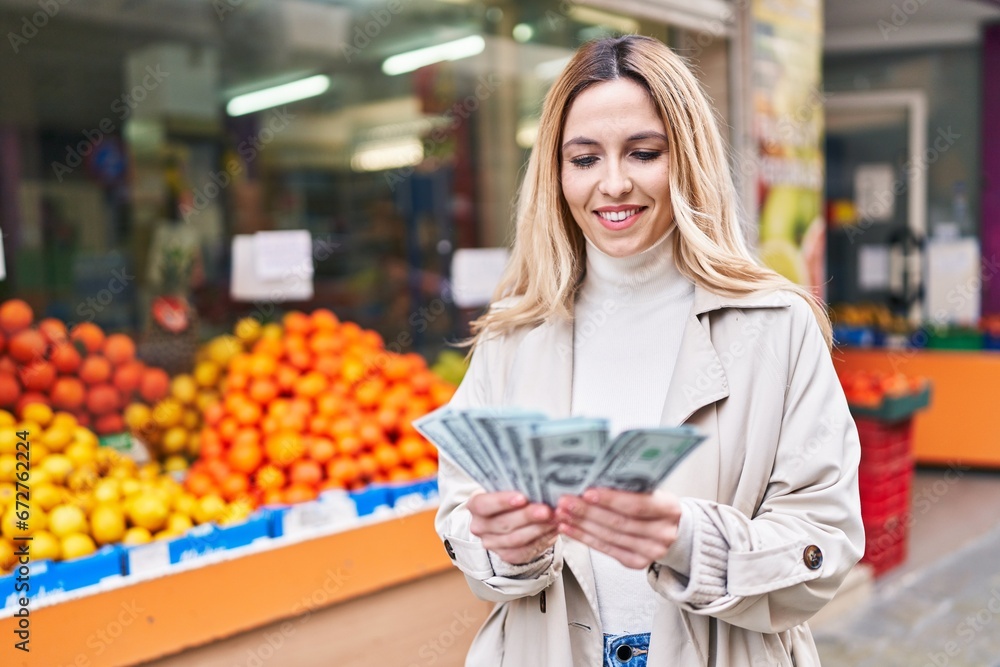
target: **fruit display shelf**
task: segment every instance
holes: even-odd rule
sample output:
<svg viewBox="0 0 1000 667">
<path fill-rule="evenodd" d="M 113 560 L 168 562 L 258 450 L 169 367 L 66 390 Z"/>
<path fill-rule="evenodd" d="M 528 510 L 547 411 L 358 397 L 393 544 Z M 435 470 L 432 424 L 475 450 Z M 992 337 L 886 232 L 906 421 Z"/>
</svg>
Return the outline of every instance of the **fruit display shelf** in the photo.
<svg viewBox="0 0 1000 667">
<path fill-rule="evenodd" d="M 284 619 L 294 621 L 319 608 L 347 602 L 355 598 L 450 569 L 451 564 L 434 531 L 432 502 L 417 504 L 397 498 L 397 512 L 375 511 L 348 525 L 317 522 L 314 507 L 312 520 L 303 520 L 304 507 L 287 510 L 301 515 L 294 521 L 279 520 L 284 534 L 236 548 L 212 552 L 162 568 L 154 568 L 120 577 L 111 577 L 91 587 L 46 598 L 30 606 L 31 653 L 3 663 L 7 665 L 128 665 L 148 661 Z M 12 637 L 19 623 L 9 608 L 0 619 L 0 632 Z"/>
<path fill-rule="evenodd" d="M 913 418 L 913 452 L 916 463 L 931 465 L 964 465 L 987 468 L 1000 468 L 1000 439 L 997 435 L 996 406 L 1000 400 L 1000 356 L 993 352 L 979 352 L 936 350 L 867 350 L 839 349 L 834 352 L 834 363 L 840 376 L 858 372 L 877 371 L 927 378 L 933 390 L 933 402 L 928 408 L 916 413 Z"/>
</svg>

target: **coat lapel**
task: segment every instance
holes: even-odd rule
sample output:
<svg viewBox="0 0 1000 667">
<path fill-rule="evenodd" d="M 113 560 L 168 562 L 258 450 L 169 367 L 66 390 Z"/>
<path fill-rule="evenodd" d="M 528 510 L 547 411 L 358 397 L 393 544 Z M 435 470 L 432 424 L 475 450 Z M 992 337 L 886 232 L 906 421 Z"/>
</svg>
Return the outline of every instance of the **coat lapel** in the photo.
<svg viewBox="0 0 1000 667">
<path fill-rule="evenodd" d="M 573 358 L 573 323 L 553 318 L 527 332 L 517 347 L 513 364 L 508 376 L 510 380 L 506 389 L 504 400 L 505 405 L 541 411 L 553 419 L 569 417 L 571 409 Z"/>
<path fill-rule="evenodd" d="M 671 426 L 680 425 L 699 409 L 729 395 L 729 386 L 723 366 L 711 339 L 709 314 L 698 315 L 697 302 L 687 318 L 676 363 L 668 389 L 660 424 Z"/>
</svg>

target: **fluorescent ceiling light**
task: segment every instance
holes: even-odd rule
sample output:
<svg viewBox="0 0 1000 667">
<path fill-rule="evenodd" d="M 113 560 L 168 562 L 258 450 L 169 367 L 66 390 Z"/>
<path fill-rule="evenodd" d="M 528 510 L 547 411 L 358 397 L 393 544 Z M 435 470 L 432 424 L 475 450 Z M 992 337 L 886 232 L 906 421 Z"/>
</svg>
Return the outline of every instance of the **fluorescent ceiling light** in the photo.
<svg viewBox="0 0 1000 667">
<path fill-rule="evenodd" d="M 386 170 L 417 165 L 424 159 L 423 143 L 418 137 L 410 137 L 386 141 L 371 142 L 363 144 L 356 149 L 351 159 L 351 166 L 354 171 L 365 172 Z"/>
<path fill-rule="evenodd" d="M 573 56 L 565 56 L 565 57 L 543 62 L 535 66 L 534 71 L 535 75 L 540 79 L 544 81 L 548 81 L 556 79 L 570 61 Z"/>
<path fill-rule="evenodd" d="M 523 43 L 529 41 L 534 35 L 534 30 L 531 25 L 524 23 L 520 23 L 515 25 L 512 31 L 512 35 L 515 40 Z"/>
<path fill-rule="evenodd" d="M 569 12 L 569 17 L 578 22 L 601 26 L 606 26 L 612 28 L 618 32 L 624 34 L 636 33 L 639 28 L 639 23 L 633 19 L 588 7 L 575 6 Z"/>
<path fill-rule="evenodd" d="M 239 116 L 317 96 L 327 91 L 330 85 L 330 78 L 325 75 L 316 75 L 307 78 L 234 97 L 227 105 L 227 113 L 231 116 Z"/>
<path fill-rule="evenodd" d="M 391 76 L 413 71 L 425 66 L 444 61 L 452 61 L 477 55 L 485 49 L 485 41 L 483 37 L 478 35 L 471 36 L 437 45 L 407 52 L 390 57 L 383 62 L 382 69 L 384 73 Z"/>
</svg>

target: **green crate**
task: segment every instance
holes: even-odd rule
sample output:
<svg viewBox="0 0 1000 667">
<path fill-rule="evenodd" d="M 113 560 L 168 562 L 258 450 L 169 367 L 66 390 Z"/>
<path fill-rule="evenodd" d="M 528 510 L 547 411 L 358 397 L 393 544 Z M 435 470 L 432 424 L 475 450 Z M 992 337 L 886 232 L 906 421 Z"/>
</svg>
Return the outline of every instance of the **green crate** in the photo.
<svg viewBox="0 0 1000 667">
<path fill-rule="evenodd" d="M 928 330 L 927 348 L 942 350 L 979 350 L 983 348 L 983 333 L 975 329 L 957 328 L 938 329 L 932 328 Z"/>
<path fill-rule="evenodd" d="M 931 395 L 931 387 L 927 386 L 919 392 L 898 397 L 885 397 L 880 406 L 876 408 L 855 406 L 849 406 L 853 417 L 867 418 L 885 422 L 894 422 L 909 418 L 918 411 L 929 406 Z"/>
</svg>

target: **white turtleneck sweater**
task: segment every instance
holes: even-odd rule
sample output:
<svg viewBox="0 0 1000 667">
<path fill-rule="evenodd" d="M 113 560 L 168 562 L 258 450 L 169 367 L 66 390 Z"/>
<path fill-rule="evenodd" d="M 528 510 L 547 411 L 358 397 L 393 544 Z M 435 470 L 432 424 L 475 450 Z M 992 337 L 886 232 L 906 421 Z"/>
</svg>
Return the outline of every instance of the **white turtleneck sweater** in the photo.
<svg viewBox="0 0 1000 667">
<path fill-rule="evenodd" d="M 689 316 L 694 296 L 694 284 L 678 271 L 672 258 L 673 228 L 649 249 L 629 257 L 619 258 L 608 256 L 591 243 L 587 243 L 586 274 L 575 304 L 572 409 L 573 416 L 603 417 L 610 421 L 611 438 L 626 429 L 659 426 L 668 388 L 679 351 L 685 320 Z M 656 595 L 648 583 L 646 571 L 627 568 L 611 557 L 592 549 L 591 554 L 603 630 L 607 634 L 629 634 L 650 632 L 657 602 Z"/>
</svg>

